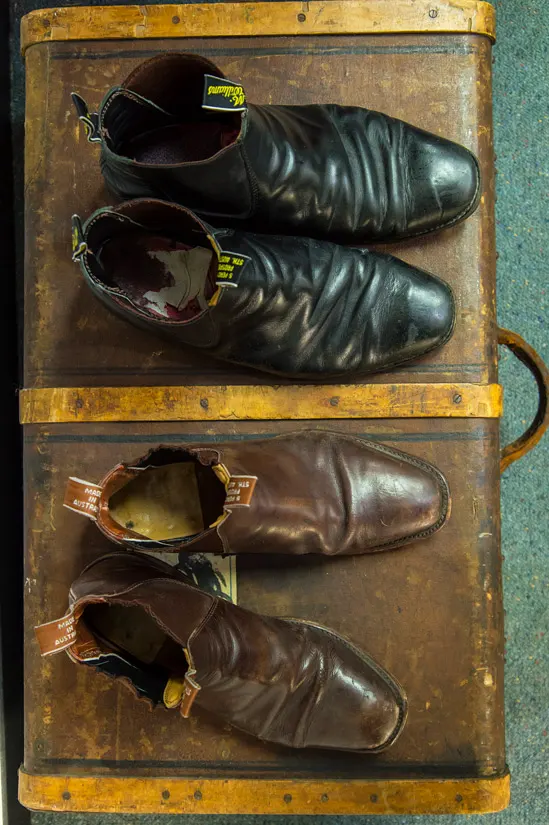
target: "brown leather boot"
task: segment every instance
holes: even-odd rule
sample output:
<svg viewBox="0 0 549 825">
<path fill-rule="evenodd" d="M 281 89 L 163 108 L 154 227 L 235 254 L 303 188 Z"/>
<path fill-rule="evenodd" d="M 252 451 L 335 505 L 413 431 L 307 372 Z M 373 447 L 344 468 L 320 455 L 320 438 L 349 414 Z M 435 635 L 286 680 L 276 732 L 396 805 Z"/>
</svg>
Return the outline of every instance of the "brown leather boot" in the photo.
<svg viewBox="0 0 549 825">
<path fill-rule="evenodd" d="M 65 649 L 74 662 L 86 664 L 129 685 L 135 695 L 168 708 L 179 708 L 183 717 L 189 717 L 193 703 L 237 728 L 265 741 L 297 748 L 312 747 L 376 753 L 392 744 L 402 729 L 406 715 L 406 698 L 401 688 L 388 673 L 363 652 L 331 630 L 308 621 L 261 616 L 197 589 L 178 571 L 158 560 L 132 553 L 115 553 L 91 563 L 71 586 L 68 614 L 61 620 L 37 627 L 36 632 L 43 656 Z"/>
<path fill-rule="evenodd" d="M 240 553 L 260 553 L 346 555 L 389 549 L 429 536 L 441 528 L 448 518 L 450 497 L 445 477 L 434 466 L 394 449 L 353 436 L 324 431 L 291 433 L 267 439 L 159 447 L 134 462 L 116 465 L 97 486 L 73 477 L 68 482 L 64 505 L 92 518 L 109 539 L 137 549 L 235 554 Z"/>
</svg>

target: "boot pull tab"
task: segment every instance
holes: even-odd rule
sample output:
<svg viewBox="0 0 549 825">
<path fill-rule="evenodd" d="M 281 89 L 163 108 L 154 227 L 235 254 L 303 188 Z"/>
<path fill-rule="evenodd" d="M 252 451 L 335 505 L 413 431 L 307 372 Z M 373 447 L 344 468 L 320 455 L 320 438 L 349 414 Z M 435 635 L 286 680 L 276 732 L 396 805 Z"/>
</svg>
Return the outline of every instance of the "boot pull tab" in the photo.
<svg viewBox="0 0 549 825">
<path fill-rule="evenodd" d="M 96 113 L 90 113 L 86 103 L 81 96 L 72 91 L 71 98 L 79 119 L 84 126 L 88 142 L 101 142 L 99 127 L 99 115 Z"/>
<path fill-rule="evenodd" d="M 226 78 L 204 74 L 204 83 L 202 108 L 209 110 L 227 112 L 245 112 L 247 109 L 246 96 L 242 85 Z"/>
<path fill-rule="evenodd" d="M 82 256 L 87 250 L 87 245 L 84 234 L 82 223 L 78 215 L 74 214 L 71 219 L 72 254 L 72 259 L 74 262 L 78 262 Z"/>
<path fill-rule="evenodd" d="M 171 709 L 179 706 L 181 715 L 185 718 L 189 718 L 192 705 L 201 687 L 192 677 L 196 674 L 195 669 L 187 672 L 183 678 L 177 677 L 173 677 L 168 680 L 164 691 L 163 700 L 166 707 Z"/>
</svg>

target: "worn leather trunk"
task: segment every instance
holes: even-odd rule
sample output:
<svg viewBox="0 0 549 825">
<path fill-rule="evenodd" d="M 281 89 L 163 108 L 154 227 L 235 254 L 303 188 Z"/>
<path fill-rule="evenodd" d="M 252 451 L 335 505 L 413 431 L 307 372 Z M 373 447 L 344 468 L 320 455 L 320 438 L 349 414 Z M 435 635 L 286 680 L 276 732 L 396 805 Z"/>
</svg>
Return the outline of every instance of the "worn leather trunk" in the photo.
<svg viewBox="0 0 549 825">
<path fill-rule="evenodd" d="M 414 3 L 334 2 L 282 3 L 47 10 L 30 14 L 23 24 L 27 78 L 26 172 L 25 373 L 22 414 L 25 423 L 26 579 L 26 741 L 20 800 L 30 808 L 68 811 L 254 813 L 466 813 L 499 810 L 508 803 L 509 781 L 505 756 L 503 694 L 503 627 L 499 538 L 499 405 L 495 308 L 494 194 L 491 100 L 493 12 L 487 4 L 471 2 Z M 113 200 L 103 189 L 96 146 L 88 144 L 70 105 L 70 91 L 79 90 L 93 110 L 106 90 L 148 56 L 167 50 L 195 51 L 213 59 L 230 78 L 243 80 L 249 99 L 259 102 L 336 102 L 376 108 L 467 145 L 481 158 L 484 194 L 479 209 L 466 223 L 438 234 L 392 246 L 390 251 L 447 279 L 456 293 L 458 322 L 452 341 L 442 350 L 410 366 L 353 387 L 309 387 L 302 391 L 261 375 L 226 366 L 166 344 L 110 315 L 90 294 L 70 256 L 70 218 Z M 319 427 L 361 434 L 434 462 L 449 479 L 453 503 L 451 521 L 435 537 L 393 552 L 351 558 L 238 559 L 238 602 L 259 612 L 308 618 L 332 627 L 372 653 L 406 686 L 410 708 L 407 726 L 395 746 L 376 757 L 324 752 L 295 752 L 258 743 L 197 713 L 185 721 L 174 712 L 150 711 L 127 691 L 60 655 L 41 660 L 32 627 L 64 613 L 70 584 L 86 562 L 111 548 L 95 527 L 62 507 L 64 485 L 69 474 L 96 481 L 117 461 L 134 458 L 159 443 L 237 439 Z M 178 405 L 157 404 L 149 418 L 151 386 L 180 389 Z M 124 388 L 105 396 L 102 387 Z"/>
</svg>

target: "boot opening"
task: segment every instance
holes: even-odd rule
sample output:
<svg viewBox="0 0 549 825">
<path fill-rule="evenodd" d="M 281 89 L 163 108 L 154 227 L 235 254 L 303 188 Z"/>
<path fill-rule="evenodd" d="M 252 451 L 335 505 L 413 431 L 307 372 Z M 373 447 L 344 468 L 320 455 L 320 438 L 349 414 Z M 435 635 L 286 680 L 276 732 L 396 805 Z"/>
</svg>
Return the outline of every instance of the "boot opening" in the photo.
<svg viewBox="0 0 549 825">
<path fill-rule="evenodd" d="M 146 227 L 131 220 L 117 219 L 107 213 L 90 229 L 88 241 L 89 265 L 92 275 L 108 287 L 117 289 L 137 306 L 153 317 L 167 320 L 186 321 L 196 317 L 207 310 L 217 290 L 218 259 L 204 231 L 195 227 L 189 227 L 188 231 L 171 231 L 168 225 L 165 229 L 157 226 L 160 221 L 147 221 Z"/>
<path fill-rule="evenodd" d="M 118 154 L 147 165 L 168 165 L 205 160 L 236 141 L 241 130 L 241 116 L 237 113 L 213 111 L 202 108 L 204 76 L 208 74 L 222 77 L 222 73 L 210 62 L 198 56 L 173 53 L 156 57 L 139 66 L 126 81 L 125 88 L 118 90 L 108 102 L 102 114 L 102 123 L 108 146 Z"/>
<path fill-rule="evenodd" d="M 213 251 L 197 246 L 193 247 L 163 236 L 143 231 L 137 235 L 132 233 L 116 237 L 104 244 L 98 257 L 111 285 L 117 288 L 130 298 L 132 302 L 154 316 L 172 320 L 189 320 L 208 309 L 209 303 L 217 288 L 216 283 L 218 261 Z"/>
<path fill-rule="evenodd" d="M 169 165 L 206 160 L 212 157 L 222 149 L 234 143 L 240 131 L 212 118 L 205 122 L 177 123 L 159 128 L 155 128 L 144 134 L 138 134 L 120 147 L 119 153 L 137 162 L 149 165 Z"/>
<path fill-rule="evenodd" d="M 138 694 L 147 698 L 157 704 L 161 703 L 166 685 L 170 679 L 183 677 L 189 668 L 183 648 L 162 630 L 155 620 L 141 607 L 99 603 L 87 605 L 81 619 L 100 645 L 103 655 L 89 664 L 113 677 L 123 677 L 130 681 Z"/>
<path fill-rule="evenodd" d="M 223 516 L 223 507 L 226 495 L 225 487 L 210 466 L 205 466 L 188 454 L 169 450 L 159 450 L 151 458 L 138 476 L 112 495 L 109 500 L 109 512 L 112 519 L 122 526 L 148 538 L 161 541 L 195 536 L 212 526 Z"/>
<path fill-rule="evenodd" d="M 166 634 L 153 618 L 142 608 L 130 605 L 98 603 L 88 605 L 85 609 L 83 616 L 86 625 L 96 638 L 114 650 L 120 651 L 152 669 L 162 670 L 170 674 L 184 675 L 187 670 L 187 662 L 182 647 Z"/>
</svg>

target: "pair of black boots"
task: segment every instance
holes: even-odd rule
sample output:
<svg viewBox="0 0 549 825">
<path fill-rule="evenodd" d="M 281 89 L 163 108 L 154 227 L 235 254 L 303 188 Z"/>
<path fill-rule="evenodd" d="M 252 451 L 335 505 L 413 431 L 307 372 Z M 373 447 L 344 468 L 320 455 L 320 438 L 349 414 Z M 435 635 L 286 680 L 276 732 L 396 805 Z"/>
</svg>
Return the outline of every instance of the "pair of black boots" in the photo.
<svg viewBox="0 0 549 825">
<path fill-rule="evenodd" d="M 108 187 L 126 203 L 96 211 L 83 226 L 77 216 L 73 220 L 73 253 L 94 293 L 113 310 L 135 324 L 227 361 L 295 379 L 351 378 L 391 368 L 435 349 L 450 339 L 455 321 L 455 304 L 450 286 L 440 279 L 395 258 L 353 245 L 400 240 L 454 225 L 474 212 L 481 196 L 478 160 L 466 148 L 374 111 L 334 105 L 266 106 L 248 104 L 242 86 L 226 79 L 216 65 L 197 55 L 166 53 L 146 61 L 104 98 L 98 114 L 90 114 L 81 98 L 72 96 L 91 142 L 101 142 L 101 168 Z"/>
</svg>

